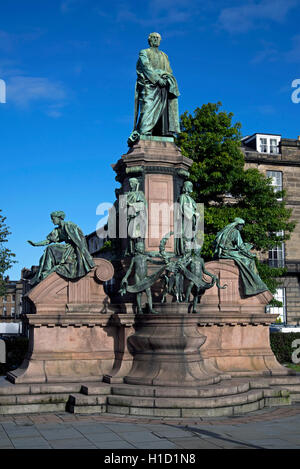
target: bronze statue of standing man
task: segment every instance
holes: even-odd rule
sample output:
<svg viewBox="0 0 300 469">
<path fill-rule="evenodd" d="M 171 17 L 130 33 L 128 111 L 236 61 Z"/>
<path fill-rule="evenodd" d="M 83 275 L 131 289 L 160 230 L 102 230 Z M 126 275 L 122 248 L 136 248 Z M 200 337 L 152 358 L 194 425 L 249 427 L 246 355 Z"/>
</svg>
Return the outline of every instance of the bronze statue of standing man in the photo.
<svg viewBox="0 0 300 469">
<path fill-rule="evenodd" d="M 177 82 L 173 74 L 167 55 L 158 49 L 161 39 L 160 33 L 153 32 L 148 36 L 149 48 L 140 51 L 136 67 L 137 75 L 137 79 L 135 93 L 135 106 L 134 129 L 128 140 L 128 144 L 131 145 L 138 141 L 141 135 L 158 136 L 172 136 L 180 132 L 178 109 L 178 100 L 179 92 Z"/>
</svg>

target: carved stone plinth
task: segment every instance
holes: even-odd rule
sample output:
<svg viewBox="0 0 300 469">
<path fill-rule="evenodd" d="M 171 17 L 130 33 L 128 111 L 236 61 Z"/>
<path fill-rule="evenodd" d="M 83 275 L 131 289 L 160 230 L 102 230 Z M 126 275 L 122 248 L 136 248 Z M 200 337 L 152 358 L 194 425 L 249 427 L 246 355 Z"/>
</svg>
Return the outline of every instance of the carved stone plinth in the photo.
<svg viewBox="0 0 300 469">
<path fill-rule="evenodd" d="M 134 177 L 138 179 L 140 185 L 139 188 L 144 191 L 148 207 L 148 235 L 145 240 L 145 247 L 146 251 L 157 251 L 161 238 L 174 229 L 173 208 L 173 203 L 177 201 L 179 195 L 184 182 L 189 176 L 189 169 L 193 161 L 183 156 L 180 150 L 173 142 L 167 141 L 145 140 L 142 139 L 137 143 L 112 167 L 117 174 L 116 179 L 122 184 L 123 192 L 129 191 L 129 178 Z M 166 251 L 173 251 L 175 246 L 171 237 L 166 245 Z"/>
<path fill-rule="evenodd" d="M 222 373 L 207 373 L 204 367 L 200 349 L 206 339 L 198 327 L 198 319 L 196 315 L 187 314 L 187 304 L 156 304 L 155 307 L 159 314 L 148 314 L 136 316 L 135 333 L 129 337 L 129 348 L 133 355 L 133 365 L 129 374 L 124 378 L 124 382 L 131 384 L 155 385 L 164 386 L 177 386 L 181 385 L 194 386 L 211 384 L 220 381 Z"/>
<path fill-rule="evenodd" d="M 28 297 L 34 305 L 36 313 L 27 315 L 24 319 L 29 329 L 29 350 L 25 360 L 19 369 L 9 372 L 7 378 L 14 383 L 30 383 L 100 381 L 104 375 L 110 373 L 117 359 L 120 360 L 120 353 L 125 356 L 126 343 L 122 342 L 122 334 L 124 327 L 119 321 L 113 320 L 115 310 L 110 308 L 109 299 L 104 290 L 103 281 L 111 279 L 113 272 L 112 263 L 103 259 L 95 259 L 96 267 L 89 272 L 85 277 L 73 281 L 67 280 L 54 273 L 49 276 L 29 292 Z"/>
<path fill-rule="evenodd" d="M 206 270 L 219 276 L 222 285 L 227 285 L 226 289 L 219 289 L 215 286 L 205 292 L 197 308 L 198 313 L 188 313 L 190 308 L 188 303 L 170 303 L 153 305 L 159 314 L 148 314 L 137 316 L 134 333 L 128 340 L 133 356 L 133 365 L 131 371 L 124 379 L 124 383 L 133 384 L 168 386 L 197 386 L 212 383 L 235 376 L 272 375 L 285 375 L 290 372 L 278 363 L 270 347 L 269 334 L 269 326 L 274 320 L 274 315 L 266 314 L 265 307 L 272 298 L 271 293 L 267 291 L 252 297 L 245 297 L 240 282 L 239 270 L 234 261 L 222 260 L 206 263 Z"/>
</svg>

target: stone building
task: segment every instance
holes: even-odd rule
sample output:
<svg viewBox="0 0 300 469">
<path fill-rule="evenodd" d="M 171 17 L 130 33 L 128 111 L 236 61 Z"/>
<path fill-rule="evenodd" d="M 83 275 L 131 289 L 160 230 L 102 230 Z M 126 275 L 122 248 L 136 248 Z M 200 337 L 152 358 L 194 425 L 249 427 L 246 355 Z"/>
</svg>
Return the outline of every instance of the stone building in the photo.
<svg viewBox="0 0 300 469">
<path fill-rule="evenodd" d="M 288 139 L 276 134 L 262 134 L 256 133 L 242 139 L 242 149 L 245 156 L 246 168 L 256 168 L 268 177 L 272 179 L 275 191 L 286 190 L 285 198 L 286 206 L 292 209 L 292 220 L 300 221 L 300 137 L 297 139 Z M 268 258 L 269 265 L 276 267 L 284 267 L 288 270 L 282 281 L 282 286 L 278 289 L 276 297 L 283 303 L 283 308 L 273 308 L 274 313 L 278 312 L 282 322 L 292 325 L 300 325 L 300 286 L 299 282 L 300 272 L 300 223 L 298 223 L 289 240 L 273 249 L 269 251 Z"/>
<path fill-rule="evenodd" d="M 104 242 L 106 238 L 105 237 L 101 237 L 101 233 L 105 230 L 103 228 L 101 229 L 93 232 L 87 235 L 86 234 L 86 239 L 89 251 L 93 257 L 99 257 L 100 255 L 100 250 L 103 246 Z"/>
<path fill-rule="evenodd" d="M 6 288 L 6 292 L 4 296 L 0 296 L 0 315 L 4 318 L 18 318 L 22 311 L 22 303 L 23 289 L 23 285 L 21 280 L 16 281 L 8 279 L 10 278 L 8 277 L 5 278 Z"/>
</svg>

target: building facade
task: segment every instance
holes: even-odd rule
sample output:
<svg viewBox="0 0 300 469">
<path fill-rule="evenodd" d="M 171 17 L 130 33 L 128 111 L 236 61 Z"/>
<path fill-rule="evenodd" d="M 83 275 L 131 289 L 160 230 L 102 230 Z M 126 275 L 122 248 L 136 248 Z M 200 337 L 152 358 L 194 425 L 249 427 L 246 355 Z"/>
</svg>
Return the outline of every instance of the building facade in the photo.
<svg viewBox="0 0 300 469">
<path fill-rule="evenodd" d="M 15 319 L 19 317 L 22 311 L 22 303 L 23 289 L 23 285 L 21 280 L 15 281 L 10 280 L 9 277 L 5 277 L 6 288 L 6 292 L 4 296 L 0 296 L 0 316 L 3 318 L 11 318 Z"/>
<path fill-rule="evenodd" d="M 291 219 L 300 222 L 300 137 L 297 139 L 288 139 L 276 134 L 262 134 L 256 133 L 242 139 L 242 149 L 245 156 L 245 164 L 246 168 L 256 168 L 266 176 L 272 179 L 272 183 L 275 191 L 286 190 L 285 201 L 287 208 L 292 208 L 292 214 Z M 297 223 L 296 227 L 289 240 L 273 249 L 268 252 L 268 262 L 270 266 L 279 267 L 285 267 L 288 271 L 281 280 L 281 287 L 279 288 L 275 297 L 284 304 L 282 308 L 274 308 L 272 312 L 277 313 L 283 323 L 291 325 L 300 325 L 300 223 Z"/>
</svg>

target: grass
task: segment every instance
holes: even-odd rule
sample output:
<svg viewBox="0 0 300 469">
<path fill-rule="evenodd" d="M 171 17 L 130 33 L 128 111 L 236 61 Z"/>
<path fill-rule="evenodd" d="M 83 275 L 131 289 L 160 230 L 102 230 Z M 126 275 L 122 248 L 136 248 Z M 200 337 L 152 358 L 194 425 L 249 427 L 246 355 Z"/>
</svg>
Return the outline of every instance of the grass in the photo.
<svg viewBox="0 0 300 469">
<path fill-rule="evenodd" d="M 294 371 L 299 372 L 300 372 L 300 364 L 289 363 L 285 363 L 287 364 L 284 364 L 284 366 L 294 370 Z"/>
</svg>

